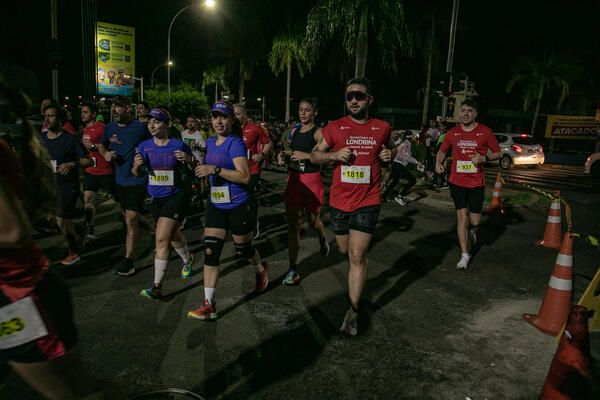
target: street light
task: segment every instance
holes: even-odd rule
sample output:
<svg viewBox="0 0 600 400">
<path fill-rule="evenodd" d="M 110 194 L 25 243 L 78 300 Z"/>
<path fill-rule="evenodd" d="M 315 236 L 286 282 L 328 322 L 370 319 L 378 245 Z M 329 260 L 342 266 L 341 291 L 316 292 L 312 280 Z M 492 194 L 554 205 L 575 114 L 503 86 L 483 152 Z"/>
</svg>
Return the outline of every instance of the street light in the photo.
<svg viewBox="0 0 600 400">
<path fill-rule="evenodd" d="M 174 62 L 170 61 L 168 63 L 160 64 L 156 67 L 154 69 L 151 75 L 151 86 L 154 87 L 154 83 L 153 77 L 154 79 L 154 74 L 157 70 L 159 68 L 162 66 L 172 66 Z"/>
<path fill-rule="evenodd" d="M 168 105 L 170 108 L 170 92 L 171 94 L 170 87 L 170 67 L 172 64 L 170 54 L 171 40 L 170 42 L 171 32 L 172 26 L 176 18 L 184 11 L 196 5 L 188 5 L 180 10 L 173 18 L 170 23 L 168 31 L 167 59 L 168 60 L 167 75 L 167 81 L 168 101 Z M 204 5 L 208 8 L 212 8 L 216 5 L 214 0 L 205 0 Z"/>
<path fill-rule="evenodd" d="M 260 103 L 262 103 L 262 120 L 264 123 L 265 119 L 265 96 L 264 96 L 257 98 L 257 100 Z"/>
<path fill-rule="evenodd" d="M 140 81 L 140 100 L 144 102 L 143 80 L 144 82 L 143 77 L 139 78 L 134 76 L 128 75 L 123 75 L 126 76 L 124 77 L 129 79 L 129 78 Z"/>
</svg>

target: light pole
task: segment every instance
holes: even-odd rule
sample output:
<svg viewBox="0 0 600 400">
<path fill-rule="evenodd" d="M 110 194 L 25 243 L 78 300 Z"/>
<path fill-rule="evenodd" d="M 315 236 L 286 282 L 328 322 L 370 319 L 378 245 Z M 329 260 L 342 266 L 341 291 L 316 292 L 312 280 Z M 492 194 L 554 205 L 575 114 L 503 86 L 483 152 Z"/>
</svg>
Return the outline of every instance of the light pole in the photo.
<svg viewBox="0 0 600 400">
<path fill-rule="evenodd" d="M 449 45 L 447 59 L 446 72 L 449 73 L 449 82 L 446 83 L 450 86 L 452 85 L 452 69 L 453 61 L 456 30 L 458 14 L 459 0 L 454 0 L 453 5 L 451 26 L 450 30 Z M 448 97 L 443 97 L 442 114 L 442 121 L 447 121 L 447 115 Z"/>
<path fill-rule="evenodd" d="M 129 75 L 125 75 L 125 78 L 129 78 L 140 81 L 140 100 L 144 102 L 143 80 L 144 81 L 143 77 L 139 78 L 134 76 Z"/>
<path fill-rule="evenodd" d="M 262 120 L 264 123 L 265 119 L 265 96 L 264 96 L 257 98 L 257 101 L 262 104 Z"/>
<path fill-rule="evenodd" d="M 154 69 L 151 75 L 151 87 L 154 87 L 154 83 L 153 77 L 154 79 L 154 73 L 162 66 L 172 66 L 174 62 L 170 61 L 168 63 L 160 64 L 156 67 Z"/>
<path fill-rule="evenodd" d="M 168 103 L 169 108 L 170 106 L 170 92 L 171 94 L 170 87 L 170 67 L 172 64 L 170 54 L 171 42 L 170 40 L 172 27 L 175 20 L 182 12 L 194 6 L 195 5 L 188 5 L 180 10 L 172 19 L 169 26 L 168 33 L 167 56 L 168 65 L 167 68 L 167 81 Z M 204 5 L 209 8 L 213 8 L 215 5 L 215 0 L 205 0 Z"/>
</svg>

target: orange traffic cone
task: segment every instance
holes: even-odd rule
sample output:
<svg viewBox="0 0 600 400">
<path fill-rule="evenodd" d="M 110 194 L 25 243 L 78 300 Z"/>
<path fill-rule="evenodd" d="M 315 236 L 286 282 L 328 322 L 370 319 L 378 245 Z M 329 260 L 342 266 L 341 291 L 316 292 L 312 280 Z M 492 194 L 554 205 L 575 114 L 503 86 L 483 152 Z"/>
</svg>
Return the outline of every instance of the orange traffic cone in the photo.
<svg viewBox="0 0 600 400">
<path fill-rule="evenodd" d="M 502 181 L 501 174 L 498 172 L 493 193 L 489 207 L 484 210 L 484 214 L 500 213 L 504 213 L 503 207 L 502 190 Z"/>
<path fill-rule="evenodd" d="M 566 321 L 572 301 L 572 274 L 573 258 L 572 254 L 573 238 L 572 234 L 565 234 L 561 250 L 557 257 L 553 273 L 550 279 L 546 293 L 538 315 L 530 314 L 522 314 L 523 318 L 542 332 L 555 337 L 561 330 Z"/>
<path fill-rule="evenodd" d="M 555 192 L 556 199 L 551 204 L 543 239 L 535 242 L 536 245 L 552 248 L 559 250 L 561 247 L 562 237 L 561 214 L 561 208 L 559 196 L 559 192 Z"/>
<path fill-rule="evenodd" d="M 569 313 L 567 324 L 556 353 L 551 365 L 539 399 L 549 400 L 588 399 L 592 399 L 590 348 L 588 325 L 588 313 L 586 308 L 582 306 L 572 306 Z"/>
</svg>

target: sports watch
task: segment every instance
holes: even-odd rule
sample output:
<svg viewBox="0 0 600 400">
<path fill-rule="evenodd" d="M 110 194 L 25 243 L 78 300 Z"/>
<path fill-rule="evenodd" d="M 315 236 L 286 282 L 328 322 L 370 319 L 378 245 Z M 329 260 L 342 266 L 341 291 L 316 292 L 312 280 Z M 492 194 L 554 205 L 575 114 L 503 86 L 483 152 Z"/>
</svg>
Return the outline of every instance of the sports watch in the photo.
<svg viewBox="0 0 600 400">
<path fill-rule="evenodd" d="M 213 176 L 214 175 L 219 175 L 222 169 L 220 168 L 222 167 L 216 166 L 214 170 Z"/>
</svg>

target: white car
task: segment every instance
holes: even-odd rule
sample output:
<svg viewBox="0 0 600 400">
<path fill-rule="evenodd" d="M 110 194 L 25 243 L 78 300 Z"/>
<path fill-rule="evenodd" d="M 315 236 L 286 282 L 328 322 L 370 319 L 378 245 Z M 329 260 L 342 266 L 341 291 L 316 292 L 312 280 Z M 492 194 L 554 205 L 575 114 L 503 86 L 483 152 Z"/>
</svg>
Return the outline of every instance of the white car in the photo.
<svg viewBox="0 0 600 400">
<path fill-rule="evenodd" d="M 596 152 L 598 153 L 594 153 L 587 158 L 585 165 L 585 169 L 584 171 L 585 173 L 597 178 L 600 178 L 600 152 Z"/>
<path fill-rule="evenodd" d="M 545 159 L 542 146 L 536 142 L 533 136 L 527 134 L 509 133 L 494 133 L 495 136 L 500 146 L 502 156 L 499 162 L 502 169 L 508 169 L 513 165 L 526 165 L 530 168 L 534 168 L 544 163 Z"/>
</svg>

